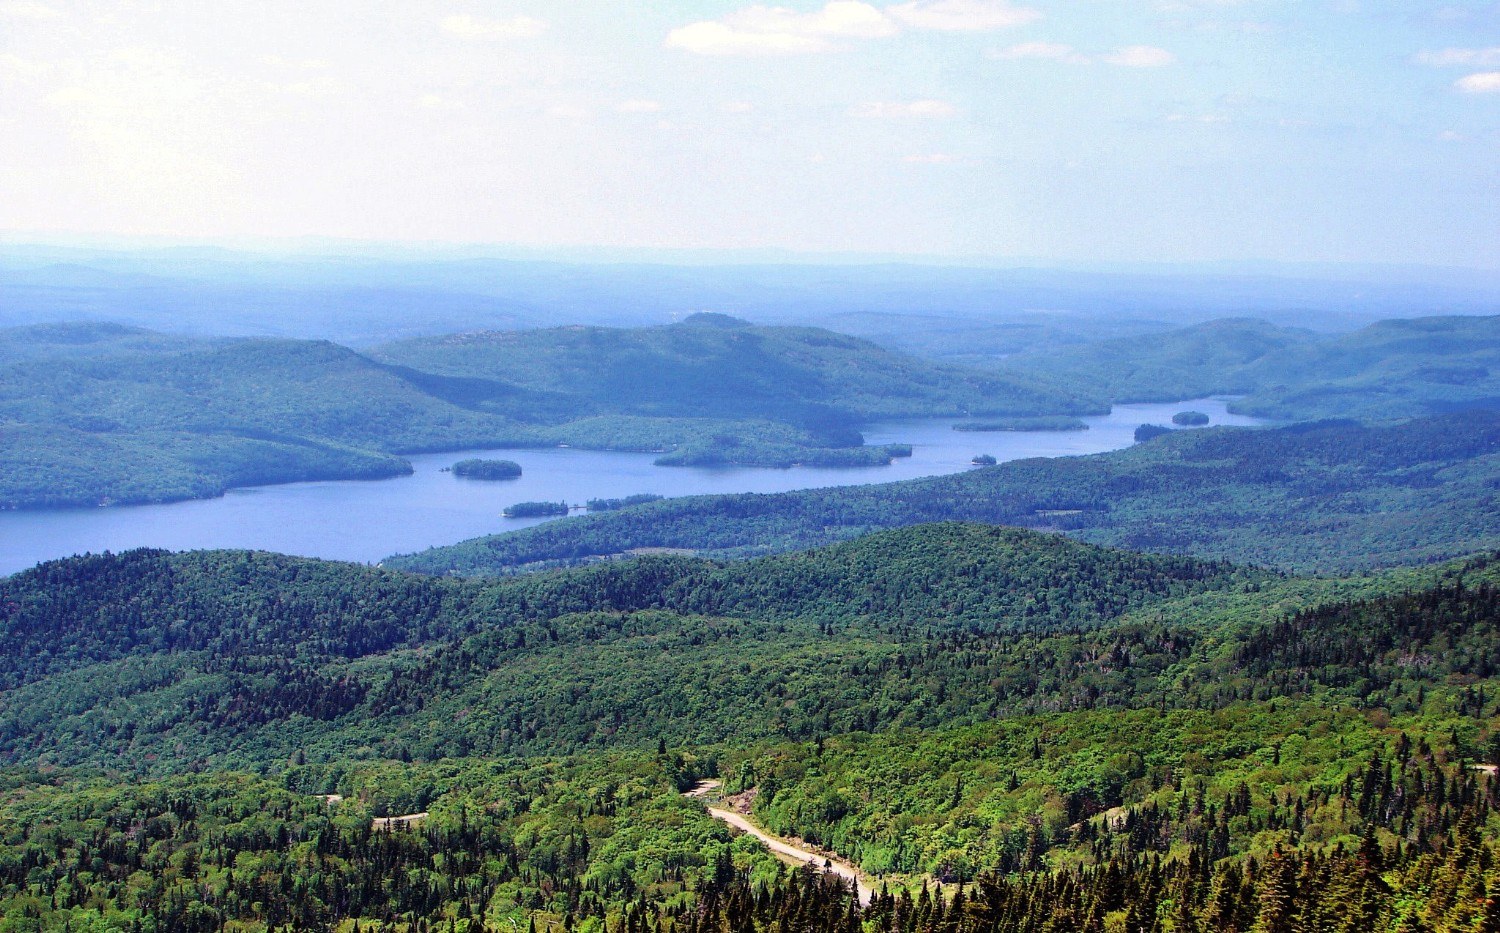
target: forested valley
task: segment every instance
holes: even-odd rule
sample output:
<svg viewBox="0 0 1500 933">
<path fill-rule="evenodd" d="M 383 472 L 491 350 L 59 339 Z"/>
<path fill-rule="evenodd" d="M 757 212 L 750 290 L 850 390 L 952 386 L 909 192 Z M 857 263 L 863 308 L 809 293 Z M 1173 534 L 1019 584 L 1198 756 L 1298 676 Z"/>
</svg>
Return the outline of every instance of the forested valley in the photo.
<svg viewBox="0 0 1500 933">
<path fill-rule="evenodd" d="M 1494 921 L 1496 764 L 1500 759 L 1500 560 L 1488 557 L 1355 576 L 1314 578 L 1220 562 L 1113 550 L 1033 531 L 951 522 L 892 530 L 830 547 L 740 562 L 662 556 L 496 580 L 443 578 L 246 552 L 135 552 L 52 562 L 0 582 L 0 752 L 6 761 L 0 819 L 0 909 L 6 929 L 510 929 L 512 923 L 605 931 L 858 930 L 1487 930 Z M 683 793 L 710 778 L 720 805 L 853 864 L 883 892 L 862 906 L 843 883 L 783 865 Z"/>
</svg>

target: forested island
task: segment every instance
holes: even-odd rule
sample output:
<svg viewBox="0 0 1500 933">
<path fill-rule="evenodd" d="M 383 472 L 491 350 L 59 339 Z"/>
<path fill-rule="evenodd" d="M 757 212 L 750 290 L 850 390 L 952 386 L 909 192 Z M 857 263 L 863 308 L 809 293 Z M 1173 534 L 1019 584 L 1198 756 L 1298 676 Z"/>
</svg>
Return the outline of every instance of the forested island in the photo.
<svg viewBox="0 0 1500 933">
<path fill-rule="evenodd" d="M 455 462 L 450 469 L 453 474 L 460 477 L 485 480 L 499 480 L 519 478 L 522 474 L 522 467 L 516 461 L 473 458 Z"/>
<path fill-rule="evenodd" d="M 554 516 L 564 516 L 569 514 L 570 506 L 565 502 L 526 501 L 509 506 L 503 510 L 503 516 L 507 518 L 524 518 Z"/>
<path fill-rule="evenodd" d="M 757 555 L 830 543 L 884 528 L 955 519 L 1056 530 L 1097 543 L 1261 563 L 1306 572 L 1347 572 L 1395 562 L 1436 561 L 1500 545 L 1500 509 L 1491 487 L 1500 480 L 1500 413 L 1475 411 L 1375 427 L 1340 421 L 1269 428 L 1176 431 L 1129 449 L 1087 457 L 1015 461 L 958 474 L 895 483 L 781 493 L 690 497 L 649 504 L 627 513 L 587 516 L 388 559 L 386 565 L 432 573 L 491 574 L 576 562 L 644 547 L 678 548 L 721 557 Z"/>
<path fill-rule="evenodd" d="M 1028 417 L 966 422 L 953 425 L 953 429 L 962 432 L 1013 432 L 1036 431 L 1080 431 L 1089 429 L 1087 423 L 1076 417 Z"/>
</svg>

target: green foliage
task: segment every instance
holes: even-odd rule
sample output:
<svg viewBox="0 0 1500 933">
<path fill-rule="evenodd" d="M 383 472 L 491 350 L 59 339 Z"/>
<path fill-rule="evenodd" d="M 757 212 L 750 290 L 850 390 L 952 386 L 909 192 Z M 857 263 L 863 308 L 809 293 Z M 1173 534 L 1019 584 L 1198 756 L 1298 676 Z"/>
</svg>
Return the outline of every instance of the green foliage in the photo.
<svg viewBox="0 0 1500 933">
<path fill-rule="evenodd" d="M 893 450 L 862 447 L 858 421 L 888 414 L 946 414 L 964 410 L 1018 412 L 1094 410 L 1100 406 L 1032 377 L 993 376 L 930 364 L 826 331 L 802 328 L 717 328 L 696 324 L 634 330 L 568 329 L 493 335 L 465 335 L 393 345 L 370 357 L 325 341 L 255 339 L 189 340 L 107 325 L 60 325 L 0 332 L 0 508 L 131 503 L 216 495 L 233 486 L 310 479 L 370 478 L 410 472 L 400 453 L 468 448 L 568 445 L 672 453 L 666 462 L 703 463 L 861 465 L 888 462 Z"/>
<path fill-rule="evenodd" d="M 151 552 L 50 563 L 0 585 L 9 689 L 0 701 L 0 752 L 12 761 L 96 764 L 154 770 L 197 764 L 252 766 L 305 750 L 319 758 L 545 753 L 670 741 L 701 744 L 755 736 L 803 737 L 898 728 L 935 728 L 1057 709 L 1174 708 L 1337 693 L 1346 704 L 1378 701 L 1399 708 L 1422 679 L 1492 676 L 1482 662 L 1500 650 L 1492 625 L 1472 623 L 1489 612 L 1488 564 L 1468 564 L 1450 573 L 1348 583 L 1284 580 L 1212 564 L 1102 550 L 1053 536 L 982 526 L 934 526 L 896 531 L 820 551 L 729 564 L 661 557 L 488 583 L 429 579 L 341 565 L 228 552 L 173 556 Z M 1272 651 L 1254 634 L 1291 612 L 1334 599 L 1368 599 L 1416 584 L 1424 588 L 1412 606 L 1352 603 L 1347 623 L 1318 622 L 1277 636 Z M 1326 669 L 1342 657 L 1360 664 L 1361 677 L 1341 681 Z M 1405 643 L 1429 661 L 1417 669 L 1381 645 Z M 1420 627 L 1393 629 L 1380 618 L 1424 619 Z"/>
<path fill-rule="evenodd" d="M 994 420 L 965 422 L 953 425 L 954 430 L 964 432 L 1018 432 L 1041 431 L 1080 431 L 1089 429 L 1087 423 L 1078 418 L 1062 416 L 1020 417 Z"/>
<path fill-rule="evenodd" d="M 591 499 L 586 501 L 586 509 L 591 512 L 614 511 L 620 509 L 662 500 L 664 497 L 656 494 L 642 493 L 619 498 Z"/>
<path fill-rule="evenodd" d="M 1199 427 L 1208 425 L 1210 421 L 1208 414 L 1196 411 L 1183 411 L 1175 413 L 1172 417 L 1172 423 L 1179 426 L 1192 427 Z"/>
<path fill-rule="evenodd" d="M 471 458 L 455 462 L 451 468 L 453 474 L 461 477 L 488 480 L 514 479 L 522 475 L 522 468 L 516 461 L 488 459 Z"/>
<path fill-rule="evenodd" d="M 840 917 L 839 933 L 957 933 L 941 923 L 1018 932 L 1043 913 L 1064 928 L 1404 930 L 1411 925 L 1473 933 L 1489 913 L 1500 782 L 1468 765 L 1500 744 L 1500 555 L 1376 577 L 1301 580 L 1194 560 L 1112 550 L 1014 528 L 947 524 L 893 530 L 819 550 L 730 563 L 663 556 L 501 580 L 440 579 L 266 554 L 137 552 L 52 562 L 0 582 L 0 752 L 13 765 L 0 786 L 0 929 L 348 927 L 495 929 L 525 922 L 596 931 L 692 933 L 811 929 Z M 680 793 L 707 775 L 722 778 L 724 801 L 895 883 L 863 911 L 829 881 L 783 871 Z"/>
<path fill-rule="evenodd" d="M 1138 549 L 1169 551 L 1305 571 L 1343 571 L 1444 559 L 1500 545 L 1500 508 L 1492 490 L 1500 475 L 1500 414 L 1475 412 L 1376 427 L 1337 422 L 1279 428 L 1176 431 L 1149 444 L 1091 457 L 1011 461 L 990 469 L 890 484 L 777 493 L 678 498 L 619 513 L 580 517 L 386 560 L 387 565 L 431 573 L 483 574 L 587 559 L 646 547 L 686 549 L 718 556 L 740 556 L 816 546 L 886 528 L 948 520 L 992 522 L 1063 531 L 1088 541 Z"/>
<path fill-rule="evenodd" d="M 1005 372 L 1041 374 L 1118 401 L 1169 401 L 1220 394 L 1246 395 L 1231 404 L 1231 410 L 1285 421 L 1351 417 L 1378 420 L 1494 406 L 1500 390 L 1500 317 L 1454 316 L 1382 321 L 1351 333 L 1326 335 L 1241 319 L 1209 322 L 1154 336 L 1150 340 L 1116 339 L 1045 353 L 1035 352 L 1005 360 Z"/>
<path fill-rule="evenodd" d="M 568 761 L 456 762 L 433 766 L 386 764 L 325 768 L 291 767 L 276 781 L 232 773 L 180 777 L 133 785 L 87 779 L 18 777 L 0 808 L 0 913 L 8 931 L 29 916 L 44 928 L 128 928 L 133 922 L 154 929 L 274 928 L 327 929 L 348 918 L 382 925 L 458 921 L 460 929 L 511 929 L 506 921 L 534 914 L 597 922 L 638 896 L 668 902 L 724 870 L 747 873 L 773 867 L 769 856 L 733 842 L 724 827 L 676 792 L 696 774 L 691 761 L 633 756 Z M 379 816 L 424 813 L 410 828 L 375 830 Z"/>
<path fill-rule="evenodd" d="M 568 515 L 570 507 L 566 502 L 555 502 L 527 501 L 512 505 L 504 509 L 502 514 L 508 518 L 517 518 Z"/>
<path fill-rule="evenodd" d="M 641 328 L 566 327 L 547 330 L 469 334 L 406 341 L 379 348 L 373 355 L 384 361 L 443 376 L 486 379 L 500 377 L 525 390 L 580 398 L 604 410 L 639 416 L 682 416 L 733 419 L 764 418 L 813 427 L 842 425 L 841 412 L 883 417 L 967 411 L 996 414 L 1086 413 L 1102 409 L 1098 402 L 1058 388 L 1046 379 L 977 372 L 923 362 L 859 339 L 811 327 L 758 327 L 742 321 L 695 318 L 667 327 Z"/>
<path fill-rule="evenodd" d="M 1133 439 L 1138 443 L 1143 443 L 1172 433 L 1172 429 L 1162 425 L 1142 424 L 1136 428 L 1133 434 Z"/>
</svg>

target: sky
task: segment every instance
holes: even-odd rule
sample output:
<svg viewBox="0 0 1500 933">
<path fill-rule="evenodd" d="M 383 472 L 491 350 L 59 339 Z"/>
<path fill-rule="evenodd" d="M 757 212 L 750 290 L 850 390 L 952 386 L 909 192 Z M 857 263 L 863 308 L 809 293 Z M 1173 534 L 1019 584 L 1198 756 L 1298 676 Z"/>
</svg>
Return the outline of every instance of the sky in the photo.
<svg viewBox="0 0 1500 933">
<path fill-rule="evenodd" d="M 212 241 L 291 237 L 523 246 L 787 251 L 1079 262 L 1307 261 L 1500 267 L 1500 1 L 1346 0 L 944 0 L 792 2 L 373 0 L 0 1 L 0 235 L 135 235 Z"/>
</svg>

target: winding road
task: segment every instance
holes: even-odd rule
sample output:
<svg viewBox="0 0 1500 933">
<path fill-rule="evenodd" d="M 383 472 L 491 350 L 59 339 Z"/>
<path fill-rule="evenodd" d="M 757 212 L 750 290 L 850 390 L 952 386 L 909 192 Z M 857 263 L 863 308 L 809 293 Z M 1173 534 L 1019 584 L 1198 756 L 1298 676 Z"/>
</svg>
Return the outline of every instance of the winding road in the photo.
<svg viewBox="0 0 1500 933">
<path fill-rule="evenodd" d="M 777 857 L 790 864 L 800 865 L 805 864 L 834 873 L 855 883 L 861 906 L 868 906 L 876 893 L 860 871 L 848 862 L 818 851 L 800 842 L 773 835 L 753 823 L 744 814 L 710 805 L 706 807 L 709 815 L 724 822 L 730 826 L 759 840 Z M 705 780 L 686 793 L 687 797 L 698 799 L 706 798 L 722 785 L 719 780 Z"/>
</svg>

